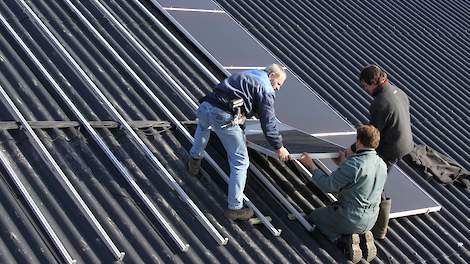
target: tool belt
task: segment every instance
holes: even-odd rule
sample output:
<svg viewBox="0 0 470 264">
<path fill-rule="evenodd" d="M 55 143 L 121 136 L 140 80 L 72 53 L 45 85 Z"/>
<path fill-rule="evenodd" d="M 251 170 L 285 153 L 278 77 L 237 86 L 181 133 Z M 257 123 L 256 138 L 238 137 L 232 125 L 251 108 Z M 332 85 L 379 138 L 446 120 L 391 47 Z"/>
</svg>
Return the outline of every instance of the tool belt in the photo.
<svg viewBox="0 0 470 264">
<path fill-rule="evenodd" d="M 221 128 L 223 128 L 238 125 L 244 125 L 246 118 L 242 110 L 244 103 L 243 99 L 239 98 L 240 99 L 236 99 L 229 101 L 229 107 L 232 111 L 233 115 L 233 119 L 229 122 L 221 126 Z"/>
<path fill-rule="evenodd" d="M 215 89 L 212 95 L 210 94 L 200 99 L 200 103 L 205 101 L 233 115 L 233 119 L 229 122 L 220 127 L 224 128 L 232 126 L 239 125 L 243 128 L 246 119 L 245 114 L 244 102 L 242 98 L 233 98 L 233 96 L 230 96 L 223 91 Z"/>
</svg>

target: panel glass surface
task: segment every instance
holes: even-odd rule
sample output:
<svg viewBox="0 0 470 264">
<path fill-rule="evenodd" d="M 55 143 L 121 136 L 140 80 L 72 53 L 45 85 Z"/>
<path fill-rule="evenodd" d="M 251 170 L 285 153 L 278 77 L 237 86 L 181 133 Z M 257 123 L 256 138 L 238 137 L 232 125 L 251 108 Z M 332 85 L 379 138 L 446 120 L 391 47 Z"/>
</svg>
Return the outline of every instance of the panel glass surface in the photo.
<svg viewBox="0 0 470 264">
<path fill-rule="evenodd" d="M 195 9 L 200 9 L 217 10 L 221 10 L 221 8 L 216 5 L 213 1 L 209 0 L 157 0 L 162 7 L 186 8 Z"/>
<path fill-rule="evenodd" d="M 226 14 L 218 13 L 183 12 L 177 11 L 168 11 L 207 51 L 224 66 L 253 66 L 251 67 L 264 66 L 274 62 L 273 57 L 250 36 L 231 18 Z"/>
<path fill-rule="evenodd" d="M 333 142 L 338 145 L 344 147 L 342 148 L 347 148 L 356 141 L 356 134 L 349 134 L 347 135 L 341 135 L 323 136 L 319 136 L 319 138 L 332 142 Z"/>
<path fill-rule="evenodd" d="M 337 156 L 338 151 L 343 148 L 336 145 L 304 133 L 300 131 L 296 130 L 289 130 L 285 131 L 280 131 L 283 138 L 283 145 L 287 148 L 290 153 L 292 158 L 296 159 L 299 158 L 302 153 L 308 153 L 313 158 L 325 158 L 329 156 L 333 157 Z M 251 144 L 255 144 L 260 147 L 266 150 L 265 154 L 269 154 L 273 151 L 271 145 L 268 143 L 263 134 L 251 134 L 246 137 Z M 272 156 L 277 157 L 277 154 Z"/>
<path fill-rule="evenodd" d="M 310 134 L 337 132 L 350 132 L 355 131 L 352 127 L 347 124 L 345 120 L 335 113 L 332 108 L 331 108 L 304 84 L 293 75 L 289 75 L 283 87 L 277 92 L 276 97 L 275 110 L 276 108 L 276 116 L 283 122 Z"/>
<path fill-rule="evenodd" d="M 289 151 L 292 159 L 298 159 L 304 152 L 309 154 L 313 158 L 328 158 L 337 157 L 338 151 L 342 149 L 342 147 L 327 141 L 312 136 L 287 125 L 282 123 L 278 123 L 278 128 L 280 131 L 283 138 L 283 144 Z M 272 147 L 267 141 L 263 133 L 262 132 L 258 121 L 249 120 L 246 125 L 246 137 L 248 144 L 248 146 L 262 153 L 275 157 L 277 156 Z"/>
</svg>

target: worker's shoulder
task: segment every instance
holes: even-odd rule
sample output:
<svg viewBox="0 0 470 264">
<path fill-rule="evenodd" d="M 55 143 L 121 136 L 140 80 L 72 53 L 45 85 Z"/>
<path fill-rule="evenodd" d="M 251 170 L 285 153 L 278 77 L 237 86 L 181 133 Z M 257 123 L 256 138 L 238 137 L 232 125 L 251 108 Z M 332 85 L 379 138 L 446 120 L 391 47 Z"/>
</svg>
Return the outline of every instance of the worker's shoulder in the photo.
<svg viewBox="0 0 470 264">
<path fill-rule="evenodd" d="M 396 86 L 390 84 L 375 98 L 378 102 L 383 103 L 393 104 L 399 101 L 403 100 L 403 98 L 408 98 L 407 94 L 402 90 Z"/>
<path fill-rule="evenodd" d="M 382 159 L 378 156 L 376 151 L 372 150 L 371 150 L 352 155 L 348 160 L 350 160 L 350 165 L 358 168 L 362 166 L 366 165 L 372 162 L 375 163 L 381 163 L 385 164 Z"/>
<path fill-rule="evenodd" d="M 239 73 L 241 79 L 249 83 L 255 87 L 261 89 L 262 92 L 273 93 L 274 93 L 274 89 L 273 89 L 267 74 L 265 71 L 261 70 L 250 70 L 248 71 L 244 71 Z"/>
<path fill-rule="evenodd" d="M 377 95 L 371 103 L 370 108 L 371 111 L 383 111 L 389 109 L 395 105 L 395 103 L 391 97 L 389 96 L 388 91 L 384 91 Z"/>
<path fill-rule="evenodd" d="M 348 175 L 351 177 L 359 177 L 362 175 L 373 172 L 378 173 L 376 172 L 382 171 L 386 176 L 387 172 L 386 165 L 382 159 L 377 155 L 375 151 L 369 153 L 363 153 L 355 154 L 351 156 L 341 165 L 341 169 L 344 175 Z"/>
<path fill-rule="evenodd" d="M 363 166 L 364 160 L 364 156 L 355 154 L 351 156 L 342 164 L 341 165 L 342 168 L 348 170 L 358 170 Z"/>
</svg>

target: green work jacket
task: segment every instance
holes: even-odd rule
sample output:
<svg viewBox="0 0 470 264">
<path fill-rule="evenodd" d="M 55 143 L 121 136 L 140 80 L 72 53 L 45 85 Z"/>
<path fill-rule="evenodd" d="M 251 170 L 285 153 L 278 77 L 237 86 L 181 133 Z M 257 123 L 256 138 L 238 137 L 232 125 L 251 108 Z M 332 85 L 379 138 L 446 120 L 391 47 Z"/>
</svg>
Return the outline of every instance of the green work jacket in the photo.
<svg viewBox="0 0 470 264">
<path fill-rule="evenodd" d="M 312 179 L 323 192 L 339 193 L 338 200 L 334 205 L 339 217 L 342 217 L 345 225 L 350 225 L 365 229 L 371 228 L 377 219 L 381 197 L 386 180 L 387 174 L 387 167 L 385 163 L 377 154 L 375 150 L 371 149 L 364 149 L 346 159 L 329 177 L 322 171 L 318 169 L 314 171 Z"/>
</svg>

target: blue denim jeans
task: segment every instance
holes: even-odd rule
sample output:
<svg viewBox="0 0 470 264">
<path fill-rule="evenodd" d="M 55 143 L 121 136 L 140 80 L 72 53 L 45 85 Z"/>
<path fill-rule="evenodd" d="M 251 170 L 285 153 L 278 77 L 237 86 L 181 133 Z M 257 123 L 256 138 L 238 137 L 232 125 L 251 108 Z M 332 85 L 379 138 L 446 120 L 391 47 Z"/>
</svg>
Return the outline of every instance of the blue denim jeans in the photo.
<svg viewBox="0 0 470 264">
<path fill-rule="evenodd" d="M 194 142 L 190 152 L 191 157 L 201 159 L 210 137 L 210 127 L 216 134 L 226 150 L 230 167 L 230 174 L 228 188 L 228 209 L 239 209 L 243 207 L 243 193 L 245 186 L 247 175 L 247 170 L 249 166 L 249 159 L 244 132 L 238 125 L 221 128 L 224 125 L 232 120 L 232 114 L 224 111 L 214 106 L 207 102 L 203 102 L 197 111 L 198 123 L 194 138 Z"/>
</svg>

